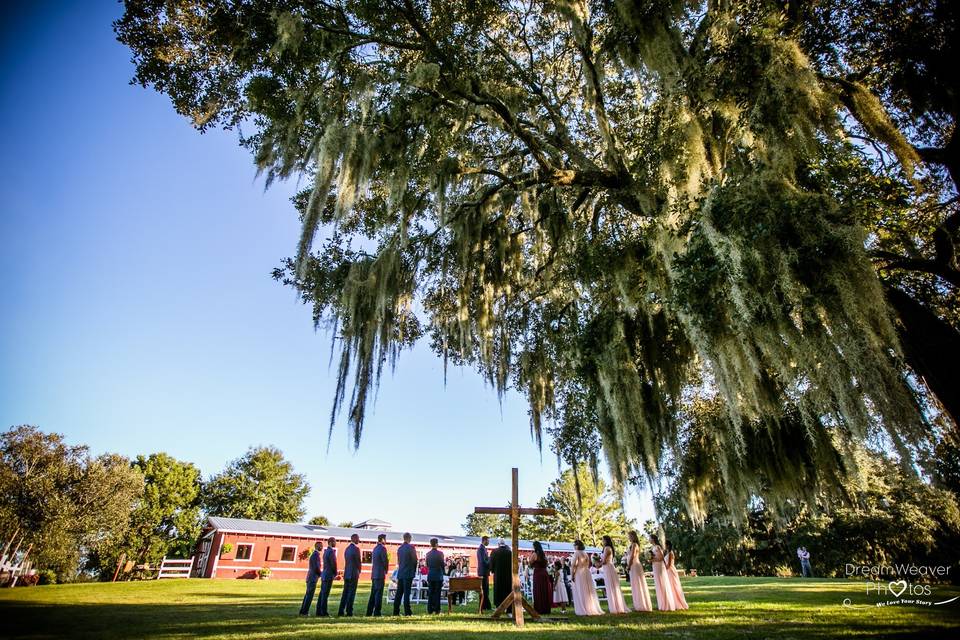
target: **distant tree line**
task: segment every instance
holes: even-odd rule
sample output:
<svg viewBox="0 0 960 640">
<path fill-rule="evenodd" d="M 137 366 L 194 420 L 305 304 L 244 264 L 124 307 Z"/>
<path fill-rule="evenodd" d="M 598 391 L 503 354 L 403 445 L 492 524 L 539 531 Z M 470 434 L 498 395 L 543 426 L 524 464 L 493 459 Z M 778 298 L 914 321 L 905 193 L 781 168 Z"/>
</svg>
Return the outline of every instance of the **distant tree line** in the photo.
<svg viewBox="0 0 960 640">
<path fill-rule="evenodd" d="M 797 501 L 791 510 L 778 514 L 758 496 L 744 509 L 730 509 L 719 492 L 694 498 L 705 500 L 709 514 L 702 524 L 692 522 L 685 504 L 696 490 L 678 477 L 654 500 L 666 534 L 680 551 L 679 565 L 697 569 L 700 574 L 747 575 L 795 575 L 801 573 L 795 549 L 803 545 L 810 553 L 815 577 L 844 577 L 847 564 L 875 566 L 908 563 L 951 567 L 949 577 L 956 582 L 960 565 L 960 529 L 958 448 L 946 439 L 934 453 L 937 458 L 934 476 L 922 479 L 910 470 L 904 470 L 889 454 L 861 448 L 855 457 L 863 481 L 849 487 L 846 495 L 822 495 L 814 502 Z"/>
<path fill-rule="evenodd" d="M 610 535 L 618 551 L 625 550 L 627 545 L 627 531 L 635 526 L 634 521 L 626 517 L 619 496 L 606 485 L 602 478 L 593 476 L 587 469 L 581 467 L 576 470 L 566 470 L 548 487 L 546 495 L 537 502 L 539 508 L 554 508 L 557 512 L 557 516 L 521 516 L 519 534 L 521 539 L 531 540 L 572 541 L 579 539 L 589 546 L 600 546 L 604 535 Z M 488 535 L 495 539 L 501 536 L 509 542 L 511 531 L 510 518 L 504 515 L 482 514 L 471 513 L 467 515 L 463 527 L 465 534 L 476 536 Z"/>
<path fill-rule="evenodd" d="M 253 446 L 243 457 L 229 462 L 224 470 L 203 481 L 198 467 L 162 452 L 138 456 L 132 460 L 117 454 L 91 455 L 87 446 L 69 446 L 61 434 L 45 433 L 34 426 L 21 425 L 0 434 L 0 545 L 15 536 L 24 536 L 23 548 L 32 544 L 30 556 L 46 580 L 68 581 L 80 578 L 110 580 L 122 555 L 138 564 L 157 564 L 164 556 L 189 557 L 207 515 L 298 522 L 306 516 L 302 502 L 311 489 L 302 474 L 297 474 L 278 448 Z M 311 522 L 327 522 L 326 518 L 318 515 Z"/>
</svg>

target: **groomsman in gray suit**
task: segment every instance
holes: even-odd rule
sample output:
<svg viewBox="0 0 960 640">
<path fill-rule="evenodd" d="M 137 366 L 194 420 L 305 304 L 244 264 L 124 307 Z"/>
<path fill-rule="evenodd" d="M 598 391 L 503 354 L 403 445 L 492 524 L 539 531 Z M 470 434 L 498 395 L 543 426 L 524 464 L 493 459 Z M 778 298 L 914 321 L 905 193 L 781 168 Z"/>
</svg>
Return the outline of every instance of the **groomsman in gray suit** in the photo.
<svg viewBox="0 0 960 640">
<path fill-rule="evenodd" d="M 329 617 L 328 606 L 329 595 L 332 588 L 332 584 L 337 574 L 337 569 L 336 540 L 333 536 L 328 539 L 328 546 L 323 555 L 323 564 L 321 576 L 321 589 L 318 604 L 318 611 L 317 615 L 321 617 Z"/>
<path fill-rule="evenodd" d="M 438 538 L 431 538 L 430 542 L 431 546 L 431 550 L 427 552 L 425 559 L 425 563 L 428 569 L 428 605 L 427 610 L 428 614 L 439 614 L 441 610 L 440 607 L 440 600 L 443 584 L 445 562 L 444 561 L 444 555 L 438 548 Z"/>
<path fill-rule="evenodd" d="M 377 540 L 377 544 L 372 553 L 371 566 L 371 591 L 366 613 L 367 616 L 381 616 L 381 611 L 385 580 L 385 576 L 388 570 L 389 563 L 387 551 L 384 543 L 386 538 L 386 534 L 379 534 Z"/>
<path fill-rule="evenodd" d="M 359 547 L 359 535 L 354 533 L 351 537 L 351 542 L 344 551 L 343 589 L 339 606 L 338 616 L 353 616 L 353 607 L 361 569 L 361 559 Z"/>
<path fill-rule="evenodd" d="M 418 567 L 418 558 L 416 550 L 410 543 L 412 537 L 410 533 L 404 533 L 403 538 L 404 542 L 397 550 L 398 563 L 397 576 L 397 588 L 394 602 L 393 615 L 397 616 L 400 612 L 401 599 L 404 607 L 404 615 L 409 616 L 413 614 L 410 604 L 410 597 L 412 586 L 412 582 Z"/>
<path fill-rule="evenodd" d="M 484 535 L 481 539 L 481 543 L 477 549 L 476 555 L 477 559 L 477 574 L 481 579 L 482 603 L 481 610 L 491 610 L 489 588 L 490 560 L 487 546 L 489 543 L 489 537 Z"/>
<path fill-rule="evenodd" d="M 317 583 L 321 575 L 321 551 L 323 548 L 323 541 L 316 541 L 314 550 L 310 556 L 306 580 L 306 591 L 299 614 L 301 616 L 307 616 L 311 605 L 316 588 Z M 319 601 L 318 599 L 317 612 L 319 615 Z"/>
</svg>

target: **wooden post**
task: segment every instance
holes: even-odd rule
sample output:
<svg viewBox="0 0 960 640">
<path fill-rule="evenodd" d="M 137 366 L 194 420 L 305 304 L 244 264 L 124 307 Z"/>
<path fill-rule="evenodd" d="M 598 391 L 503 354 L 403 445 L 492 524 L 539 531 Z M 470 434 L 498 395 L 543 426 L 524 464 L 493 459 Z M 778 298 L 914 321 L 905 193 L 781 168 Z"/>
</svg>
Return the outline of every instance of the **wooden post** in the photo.
<svg viewBox="0 0 960 640">
<path fill-rule="evenodd" d="M 535 619 L 539 619 L 539 615 L 523 596 L 519 575 L 519 520 L 521 515 L 556 515 L 556 510 L 547 508 L 523 508 L 519 507 L 518 482 L 518 468 L 512 468 L 512 482 L 511 503 L 509 508 L 493 507 L 475 507 L 475 513 L 509 515 L 511 522 L 512 558 L 512 591 L 496 609 L 493 614 L 493 618 L 498 618 L 512 605 L 515 626 L 524 626 L 523 610 L 527 611 Z"/>
<path fill-rule="evenodd" d="M 126 553 L 122 552 L 120 557 L 118 561 L 116 569 L 111 582 L 116 582 L 122 566 L 123 566 L 126 560 Z"/>
</svg>

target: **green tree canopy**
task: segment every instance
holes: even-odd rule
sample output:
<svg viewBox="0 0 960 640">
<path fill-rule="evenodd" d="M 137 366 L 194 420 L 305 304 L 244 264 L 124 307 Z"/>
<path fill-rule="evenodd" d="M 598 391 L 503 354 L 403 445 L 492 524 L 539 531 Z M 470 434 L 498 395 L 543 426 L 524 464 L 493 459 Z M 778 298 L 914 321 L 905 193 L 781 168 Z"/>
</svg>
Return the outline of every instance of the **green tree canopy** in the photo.
<svg viewBox="0 0 960 640">
<path fill-rule="evenodd" d="M 330 429 L 343 405 L 358 444 L 371 392 L 400 349 L 424 337 L 446 362 L 476 366 L 500 393 L 512 385 L 529 400 L 532 432 L 538 442 L 545 419 L 585 436 L 560 455 L 575 460 L 599 441 L 616 482 L 644 476 L 653 482 L 684 446 L 682 409 L 705 388 L 721 398 L 724 424 L 708 444 L 732 501 L 763 492 L 773 506 L 850 482 L 858 471 L 852 452 L 859 441 L 882 436 L 906 463 L 930 445 L 933 430 L 915 401 L 923 387 L 908 380 L 900 343 L 869 247 L 876 218 L 862 215 L 876 194 L 862 194 L 833 169 L 848 166 L 875 176 L 881 164 L 895 167 L 885 174 L 917 212 L 915 193 L 950 165 L 956 102 L 949 89 L 925 89 L 909 75 L 914 60 L 932 59 L 955 46 L 955 2 L 897 2 L 897 27 L 853 43 L 830 20 L 846 18 L 860 34 L 886 22 L 881 2 L 698 2 L 607 0 L 518 3 L 345 0 L 320 3 L 133 0 L 115 28 L 134 54 L 136 81 L 165 93 L 200 128 L 241 125 L 266 182 L 304 173 L 313 185 L 294 200 L 304 226 L 296 256 L 274 274 L 298 290 L 318 323 L 332 327 L 340 353 Z M 944 229 L 946 245 L 955 242 L 955 184 L 947 180 L 927 229 Z M 937 64 L 926 79 L 945 87 L 955 71 Z M 899 81 L 882 84 L 883 61 L 896 62 Z M 887 45 L 934 35 L 914 51 Z M 899 313 L 899 325 L 916 328 L 921 314 Z M 856 55 L 862 44 L 896 59 Z M 940 300 L 949 270 L 936 273 Z M 778 467 L 774 456 L 787 452 L 792 462 Z M 937 372 L 914 365 L 925 381 Z M 771 457 L 759 470 L 753 454 Z M 862 150 L 876 144 L 879 160 Z"/>
<path fill-rule="evenodd" d="M 511 535 L 511 526 L 509 517 L 495 514 L 485 514 L 471 513 L 466 516 L 465 522 L 462 526 L 465 535 L 470 536 L 488 536 L 494 539 L 499 538 L 509 539 Z M 521 517 L 521 523 L 524 521 L 525 517 Z"/>
<path fill-rule="evenodd" d="M 624 515 L 619 497 L 609 489 L 601 478 L 594 478 L 584 467 L 575 472 L 571 470 L 564 471 L 548 488 L 546 496 L 538 500 L 538 507 L 557 509 L 557 516 L 521 516 L 519 534 L 522 539 L 537 540 L 572 541 L 578 539 L 591 546 L 602 545 L 602 535 L 610 535 L 621 552 L 626 548 L 627 533 L 635 524 Z M 488 535 L 494 539 L 500 537 L 509 540 L 511 533 L 510 517 L 504 515 L 471 513 L 467 515 L 463 528 L 466 535 L 477 536 Z"/>
<path fill-rule="evenodd" d="M 549 517 L 534 517 L 531 533 L 542 539 L 569 541 L 579 539 L 592 546 L 602 546 L 602 537 L 607 534 L 613 539 L 618 555 L 622 555 L 627 545 L 627 532 L 635 527 L 635 523 L 625 517 L 619 496 L 608 488 L 602 478 L 594 478 L 589 471 L 581 467 L 577 470 L 566 470 L 548 488 L 546 496 L 538 502 L 538 507 L 556 509 L 558 515 Z"/>
<path fill-rule="evenodd" d="M 249 450 L 244 456 L 229 463 L 224 471 L 210 478 L 203 486 L 202 507 L 207 514 L 215 516 L 293 522 L 300 522 L 304 515 L 303 500 L 311 489 L 302 474 L 294 473 L 293 466 L 283 456 L 282 452 L 272 447 L 256 447 Z"/>
<path fill-rule="evenodd" d="M 0 435 L 0 532 L 6 541 L 17 532 L 25 537 L 25 545 L 33 545 L 30 556 L 40 568 L 56 571 L 60 580 L 74 578 L 83 560 L 108 551 L 119 544 L 129 529 L 131 508 L 143 492 L 143 476 L 123 457 L 112 453 L 90 458 L 86 446 L 68 446 L 60 434 L 47 434 L 32 426 L 25 425 L 12 428 Z"/>
<path fill-rule="evenodd" d="M 311 518 L 307 523 L 311 525 L 322 526 L 330 526 L 330 521 L 326 516 L 318 515 Z"/>
<path fill-rule="evenodd" d="M 878 451 L 860 450 L 856 455 L 864 471 L 859 482 L 850 488 L 853 499 L 842 501 L 830 496 L 820 496 L 814 504 L 796 503 L 788 514 L 772 513 L 760 498 L 731 512 L 720 492 L 713 493 L 708 518 L 702 523 L 692 521 L 687 513 L 683 483 L 673 482 L 655 500 L 668 537 L 679 551 L 681 565 L 705 573 L 714 572 L 731 575 L 775 575 L 787 569 L 799 573 L 795 549 L 802 545 L 810 551 L 815 575 L 843 577 L 847 563 L 871 566 L 910 563 L 953 567 L 948 578 L 955 581 L 959 565 L 956 553 L 960 539 L 960 510 L 955 496 L 950 491 L 932 486 L 903 471 L 895 461 Z"/>
<path fill-rule="evenodd" d="M 155 453 L 148 456 L 140 456 L 131 464 L 143 474 L 145 481 L 144 494 L 131 515 L 131 530 L 127 538 L 128 556 L 142 562 L 155 563 L 164 556 L 189 557 L 197 540 L 200 529 L 199 500 L 200 490 L 200 471 L 191 463 L 179 461 L 165 453 Z"/>
</svg>

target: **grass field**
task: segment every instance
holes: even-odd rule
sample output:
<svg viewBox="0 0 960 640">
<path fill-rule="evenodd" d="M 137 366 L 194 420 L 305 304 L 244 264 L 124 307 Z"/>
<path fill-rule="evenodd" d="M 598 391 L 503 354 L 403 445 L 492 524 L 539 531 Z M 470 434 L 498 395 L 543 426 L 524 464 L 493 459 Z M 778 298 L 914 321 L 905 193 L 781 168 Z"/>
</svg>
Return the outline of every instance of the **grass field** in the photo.
<svg viewBox="0 0 960 640">
<path fill-rule="evenodd" d="M 298 581 L 179 580 L 108 584 L 78 584 L 0 590 L 0 636 L 19 638 L 170 638 L 185 637 L 263 639 L 296 638 L 380 639 L 393 638 L 479 638 L 496 633 L 498 638 L 520 637 L 559 640 L 567 639 L 665 637 L 676 638 L 828 638 L 841 636 L 956 637 L 960 626 L 960 600 L 941 606 L 901 605 L 876 607 L 877 596 L 867 596 L 865 583 L 840 580 L 704 577 L 683 580 L 691 608 L 687 611 L 584 618 L 559 614 L 516 631 L 511 622 L 499 622 L 479 617 L 471 606 L 451 615 L 427 617 L 421 605 L 410 618 L 336 619 L 298 618 L 297 613 L 304 586 Z M 960 595 L 960 590 L 935 586 L 932 601 L 944 600 Z M 355 609 L 365 611 L 368 586 L 361 583 Z M 337 584 L 331 596 L 331 610 L 335 612 L 340 592 Z"/>
</svg>

